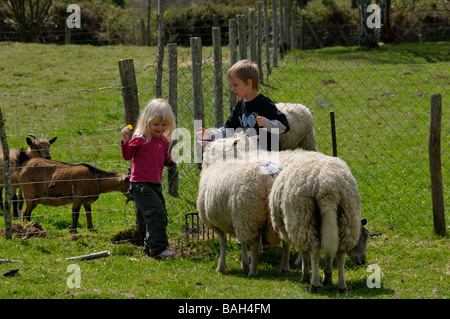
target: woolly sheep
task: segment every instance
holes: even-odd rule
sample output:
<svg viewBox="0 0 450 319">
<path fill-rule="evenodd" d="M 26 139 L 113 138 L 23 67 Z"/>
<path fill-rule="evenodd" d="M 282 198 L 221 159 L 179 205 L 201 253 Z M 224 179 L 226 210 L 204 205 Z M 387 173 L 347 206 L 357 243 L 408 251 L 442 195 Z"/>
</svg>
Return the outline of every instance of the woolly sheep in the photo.
<svg viewBox="0 0 450 319">
<path fill-rule="evenodd" d="M 314 152 L 305 152 L 280 173 L 274 182 L 269 197 L 269 205 L 273 227 L 279 232 L 282 240 L 295 246 L 301 250 L 303 258 L 302 269 L 302 282 L 310 282 L 310 291 L 314 293 L 318 291 L 319 285 L 319 251 L 322 247 L 327 257 L 327 264 L 325 268 L 324 284 L 331 283 L 332 273 L 331 258 L 336 255 L 339 275 L 338 288 L 341 292 L 346 290 L 346 284 L 344 274 L 345 253 L 350 251 L 357 246 L 351 253 L 352 260 L 362 264 L 365 260 L 367 238 L 369 232 L 365 227 L 361 228 L 365 221 L 360 219 L 361 211 L 360 197 L 356 182 L 345 162 L 337 158 Z M 312 274 L 310 279 L 309 268 L 309 257 L 311 257 Z M 360 239 L 361 245 L 356 246 Z"/>
<path fill-rule="evenodd" d="M 261 235 L 265 234 L 268 242 L 274 246 L 280 243 L 279 235 L 273 229 L 270 220 L 268 201 L 270 190 L 275 177 L 282 168 L 275 158 L 281 153 L 275 152 L 254 151 L 250 139 L 242 134 L 238 134 L 231 138 L 219 139 L 206 146 L 200 179 L 197 203 L 197 207 L 200 219 L 211 229 L 218 233 L 220 248 L 220 256 L 217 271 L 222 273 L 226 268 L 225 252 L 226 244 L 226 233 L 234 236 L 242 243 L 242 253 L 241 266 L 244 270 L 249 264 L 246 247 L 250 246 L 252 258 L 248 275 L 257 275 L 257 265 L 260 254 L 259 244 Z M 284 156 L 288 156 L 288 152 L 283 152 Z"/>
<path fill-rule="evenodd" d="M 295 149 L 299 147 L 305 150 L 313 151 L 317 151 L 316 142 L 316 138 L 314 128 L 312 115 L 307 107 L 301 104 L 291 103 L 277 103 L 276 106 L 287 118 L 290 128 L 288 132 L 280 135 L 280 145 L 283 150 Z"/>
</svg>

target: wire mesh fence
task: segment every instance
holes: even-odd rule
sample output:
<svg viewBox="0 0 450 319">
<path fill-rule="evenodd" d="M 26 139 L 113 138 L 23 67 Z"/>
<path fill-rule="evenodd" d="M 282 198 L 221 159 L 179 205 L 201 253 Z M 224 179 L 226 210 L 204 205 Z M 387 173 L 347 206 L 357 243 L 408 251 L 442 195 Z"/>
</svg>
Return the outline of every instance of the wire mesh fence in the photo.
<svg viewBox="0 0 450 319">
<path fill-rule="evenodd" d="M 313 115 L 319 152 L 332 155 L 329 119 L 329 111 L 335 112 L 337 131 L 338 156 L 346 161 L 354 174 L 361 192 L 363 216 L 369 218 L 372 230 L 388 228 L 399 229 L 406 234 L 428 233 L 432 228 L 432 221 L 428 151 L 430 97 L 432 93 L 441 93 L 445 104 L 449 86 L 449 47 L 444 42 L 433 47 L 435 51 L 426 50 L 414 51 L 407 48 L 389 48 L 366 52 L 357 49 L 331 48 L 319 51 L 311 50 L 293 50 L 280 59 L 276 68 L 263 57 L 262 64 L 263 81 L 261 92 L 276 102 L 301 103 L 309 108 Z M 118 80 L 110 85 L 100 87 L 59 89 L 10 91 L 2 93 L 9 145 L 15 148 L 26 147 L 25 138 L 31 133 L 40 136 L 43 132 L 48 139 L 57 135 L 58 139 L 51 147 L 52 158 L 70 163 L 85 162 L 104 170 L 126 172 L 130 164 L 121 159 L 119 146 L 120 132 L 124 117 L 121 86 Z M 217 118 L 215 106 L 216 98 L 214 49 L 210 47 L 201 48 L 201 83 L 194 83 L 192 53 L 189 48 L 179 48 L 176 54 L 177 76 L 177 126 L 191 133 L 190 144 L 194 160 L 194 130 L 195 88 L 202 87 L 203 127 L 213 127 L 223 123 L 236 99 L 230 92 L 225 73 L 230 66 L 232 53 L 229 46 L 221 47 L 223 87 L 223 114 L 221 120 Z M 171 239 L 178 242 L 186 240 L 186 231 L 193 233 L 208 231 L 186 219 L 186 215 L 196 211 L 197 190 L 200 171 L 199 166 L 193 161 L 178 164 L 178 197 L 168 194 L 168 173 L 164 171 L 163 186 L 169 217 L 168 233 Z M 136 225 L 133 204 L 125 205 L 122 194 L 110 193 L 102 195 L 93 207 L 94 226 L 97 230 L 113 233 Z M 47 223 L 53 231 L 69 230 L 71 207 L 52 208 L 42 206 L 33 213 L 32 218 Z M 157 69 L 156 58 L 135 71 L 141 108 L 155 94 L 154 75 Z M 442 129 L 443 153 L 444 201 L 449 202 L 448 181 L 445 177 L 449 175 L 449 121 L 444 112 Z M 169 87 L 168 71 L 166 67 L 163 76 L 163 97 L 167 98 Z M 156 56 L 157 48 L 149 47 L 149 56 Z M 271 59 L 274 53 L 269 43 L 261 41 L 269 49 Z M 167 65 L 167 51 L 163 63 Z"/>
</svg>

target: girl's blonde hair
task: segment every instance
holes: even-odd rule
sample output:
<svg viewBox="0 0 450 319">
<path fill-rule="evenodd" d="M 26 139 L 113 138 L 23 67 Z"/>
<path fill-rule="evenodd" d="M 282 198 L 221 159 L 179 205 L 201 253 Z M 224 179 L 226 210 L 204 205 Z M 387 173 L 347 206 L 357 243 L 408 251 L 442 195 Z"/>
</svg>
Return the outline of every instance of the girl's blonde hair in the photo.
<svg viewBox="0 0 450 319">
<path fill-rule="evenodd" d="M 149 123 L 154 120 L 160 122 L 164 122 L 168 124 L 168 127 L 164 134 L 168 141 L 172 141 L 171 140 L 172 133 L 175 128 L 175 117 L 173 113 L 172 108 L 169 103 L 165 100 L 161 98 L 156 98 L 149 101 L 146 106 L 142 111 L 139 117 L 137 122 L 135 131 L 133 135 L 134 136 L 146 139 L 147 144 L 151 139 L 151 135 L 149 127 Z"/>
</svg>

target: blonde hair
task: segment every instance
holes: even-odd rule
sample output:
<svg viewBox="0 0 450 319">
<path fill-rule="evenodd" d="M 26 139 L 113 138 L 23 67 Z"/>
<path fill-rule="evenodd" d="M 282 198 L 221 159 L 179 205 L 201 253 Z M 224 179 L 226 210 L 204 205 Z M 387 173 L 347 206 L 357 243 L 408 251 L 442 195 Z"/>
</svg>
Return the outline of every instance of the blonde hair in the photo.
<svg viewBox="0 0 450 319">
<path fill-rule="evenodd" d="M 228 70 L 226 74 L 229 80 L 232 76 L 235 76 L 246 83 L 250 78 L 253 82 L 252 87 L 257 90 L 259 89 L 259 83 L 260 73 L 257 65 L 249 60 L 244 59 L 237 62 Z"/>
<path fill-rule="evenodd" d="M 151 135 L 149 127 L 149 123 L 154 120 L 160 122 L 164 122 L 168 124 L 168 127 L 164 134 L 168 141 L 171 141 L 171 137 L 172 133 L 175 128 L 175 117 L 173 113 L 172 108 L 169 103 L 165 100 L 161 98 L 156 98 L 149 101 L 139 116 L 133 136 L 143 138 L 145 138 L 147 144 L 151 139 Z"/>
</svg>

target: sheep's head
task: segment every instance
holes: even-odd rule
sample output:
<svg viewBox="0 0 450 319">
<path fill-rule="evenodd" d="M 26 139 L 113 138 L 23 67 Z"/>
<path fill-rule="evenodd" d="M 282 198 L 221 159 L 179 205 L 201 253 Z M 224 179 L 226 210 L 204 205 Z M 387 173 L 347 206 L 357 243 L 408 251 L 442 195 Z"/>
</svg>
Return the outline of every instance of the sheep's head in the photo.
<svg viewBox="0 0 450 319">
<path fill-rule="evenodd" d="M 29 145 L 29 149 L 26 151 L 30 152 L 30 157 L 33 158 L 38 158 L 51 159 L 50 152 L 50 145 L 54 143 L 56 141 L 57 137 L 55 137 L 49 140 L 45 139 L 43 133 L 41 138 L 37 138 L 35 134 L 28 134 L 35 139 L 31 140 L 28 136 L 26 139 L 27 144 Z"/>
<path fill-rule="evenodd" d="M 364 226 L 367 224 L 367 219 L 365 218 L 361 220 L 361 225 L 360 236 L 357 245 L 351 249 L 348 253 L 348 255 L 352 261 L 354 263 L 357 265 L 361 265 L 365 263 L 366 254 L 367 250 L 367 242 L 369 237 L 371 237 L 370 231 Z"/>
<path fill-rule="evenodd" d="M 226 138 L 218 139 L 210 143 L 204 147 L 205 153 L 204 151 L 203 163 L 206 165 L 213 163 L 233 163 L 243 161 L 247 152 L 257 149 L 257 142 L 255 137 L 250 137 L 242 133 L 235 133 L 231 138 Z"/>
</svg>

